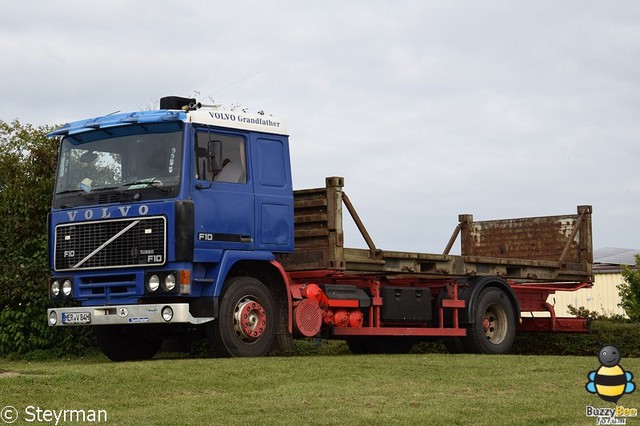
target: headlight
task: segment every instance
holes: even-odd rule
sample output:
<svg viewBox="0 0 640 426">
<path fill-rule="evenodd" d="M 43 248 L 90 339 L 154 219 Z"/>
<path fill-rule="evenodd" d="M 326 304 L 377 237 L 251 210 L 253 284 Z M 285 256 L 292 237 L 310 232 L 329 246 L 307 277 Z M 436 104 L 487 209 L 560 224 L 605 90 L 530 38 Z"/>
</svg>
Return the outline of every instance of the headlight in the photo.
<svg viewBox="0 0 640 426">
<path fill-rule="evenodd" d="M 49 315 L 49 322 L 52 326 L 56 325 L 58 320 L 56 311 L 51 311 Z"/>
<path fill-rule="evenodd" d="M 151 275 L 149 278 L 147 285 L 147 289 L 151 292 L 155 292 L 159 287 L 160 283 L 160 278 L 156 275 Z"/>
<path fill-rule="evenodd" d="M 71 295 L 72 291 L 72 285 L 71 281 L 67 279 L 68 280 L 65 280 L 63 284 L 62 291 L 65 297 L 67 297 Z"/>
<path fill-rule="evenodd" d="M 165 306 L 162 310 L 161 312 L 163 320 L 164 320 L 167 322 L 171 321 L 173 317 L 174 314 L 172 308 L 168 306 Z"/>
<path fill-rule="evenodd" d="M 169 274 L 165 277 L 164 284 L 164 290 L 168 291 L 169 292 L 175 289 L 176 285 L 176 278 L 174 274 Z"/>
<path fill-rule="evenodd" d="M 51 292 L 54 297 L 57 297 L 60 293 L 60 282 L 56 280 L 51 284 Z"/>
</svg>

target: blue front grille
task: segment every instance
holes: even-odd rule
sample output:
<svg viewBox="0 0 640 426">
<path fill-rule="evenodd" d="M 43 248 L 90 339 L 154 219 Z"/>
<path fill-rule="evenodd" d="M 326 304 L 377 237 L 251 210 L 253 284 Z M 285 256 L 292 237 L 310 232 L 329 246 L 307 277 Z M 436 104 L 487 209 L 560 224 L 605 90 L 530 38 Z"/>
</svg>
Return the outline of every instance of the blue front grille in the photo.
<svg viewBox="0 0 640 426">
<path fill-rule="evenodd" d="M 153 266 L 163 265 L 166 261 L 166 219 L 161 217 L 139 218 L 111 220 L 77 223 L 63 224 L 56 226 L 55 245 L 55 270 L 64 271 L 120 267 Z"/>
</svg>

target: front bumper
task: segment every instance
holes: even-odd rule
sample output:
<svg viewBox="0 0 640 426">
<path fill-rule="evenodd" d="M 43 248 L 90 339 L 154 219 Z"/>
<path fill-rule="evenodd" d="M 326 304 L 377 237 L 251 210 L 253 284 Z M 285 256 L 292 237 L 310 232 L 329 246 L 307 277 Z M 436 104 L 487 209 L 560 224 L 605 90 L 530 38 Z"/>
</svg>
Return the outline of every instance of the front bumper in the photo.
<svg viewBox="0 0 640 426">
<path fill-rule="evenodd" d="M 53 308 L 47 310 L 48 322 L 49 326 L 105 325 L 150 324 L 200 324 L 212 321 L 215 317 L 193 317 L 190 312 L 188 303 L 170 303 L 166 304 L 155 304 L 108 306 L 75 307 Z M 169 319 L 168 310 L 172 313 Z"/>
</svg>

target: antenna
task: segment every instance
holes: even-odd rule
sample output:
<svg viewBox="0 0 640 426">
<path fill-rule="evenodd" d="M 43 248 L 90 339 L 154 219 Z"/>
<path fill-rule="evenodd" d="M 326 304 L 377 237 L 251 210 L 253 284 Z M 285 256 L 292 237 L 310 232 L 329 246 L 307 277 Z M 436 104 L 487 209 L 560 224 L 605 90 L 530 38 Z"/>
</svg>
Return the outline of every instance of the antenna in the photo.
<svg viewBox="0 0 640 426">
<path fill-rule="evenodd" d="M 259 71 L 250 75 L 238 80 L 231 83 L 221 88 L 217 89 L 213 92 L 214 94 L 222 91 L 230 87 L 245 81 L 261 73 Z"/>
</svg>

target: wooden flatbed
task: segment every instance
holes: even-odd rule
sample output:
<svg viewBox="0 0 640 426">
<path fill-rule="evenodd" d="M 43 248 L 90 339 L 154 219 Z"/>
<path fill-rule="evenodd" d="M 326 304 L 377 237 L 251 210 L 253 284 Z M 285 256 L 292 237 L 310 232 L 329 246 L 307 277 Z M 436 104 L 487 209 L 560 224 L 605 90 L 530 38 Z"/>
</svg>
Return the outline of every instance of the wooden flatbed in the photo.
<svg viewBox="0 0 640 426">
<path fill-rule="evenodd" d="M 570 215 L 484 221 L 474 222 L 472 215 L 460 215 L 458 225 L 442 254 L 417 253 L 381 250 L 376 247 L 346 194 L 342 190 L 344 181 L 341 177 L 329 177 L 325 188 L 306 189 L 294 192 L 295 212 L 295 253 L 280 255 L 279 260 L 287 271 L 333 270 L 349 274 L 360 274 L 396 277 L 410 275 L 416 278 L 435 279 L 439 278 L 495 276 L 520 282 L 592 282 L 591 206 L 579 206 L 576 214 Z M 349 211 L 370 249 L 345 248 L 343 230 L 343 205 Z M 448 253 L 459 235 L 461 243 L 461 255 L 453 255 Z"/>
</svg>

